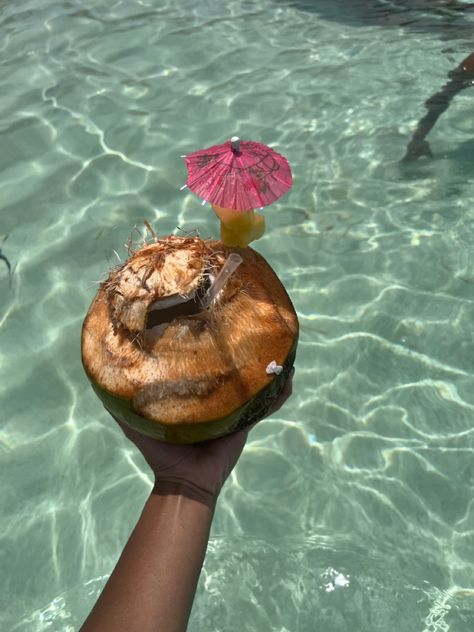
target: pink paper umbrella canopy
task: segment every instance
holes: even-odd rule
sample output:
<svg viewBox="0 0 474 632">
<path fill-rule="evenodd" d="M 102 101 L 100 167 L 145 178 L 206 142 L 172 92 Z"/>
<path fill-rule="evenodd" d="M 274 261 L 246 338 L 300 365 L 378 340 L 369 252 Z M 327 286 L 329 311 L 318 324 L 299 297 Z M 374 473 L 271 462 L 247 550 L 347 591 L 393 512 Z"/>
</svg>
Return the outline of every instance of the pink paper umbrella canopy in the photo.
<svg viewBox="0 0 474 632">
<path fill-rule="evenodd" d="M 234 136 L 230 141 L 197 151 L 184 157 L 188 171 L 187 187 L 206 201 L 224 208 L 241 211 L 264 207 L 271 204 L 289 190 L 292 185 L 292 176 L 290 167 L 286 158 L 264 144 L 251 141 L 241 141 Z"/>
</svg>

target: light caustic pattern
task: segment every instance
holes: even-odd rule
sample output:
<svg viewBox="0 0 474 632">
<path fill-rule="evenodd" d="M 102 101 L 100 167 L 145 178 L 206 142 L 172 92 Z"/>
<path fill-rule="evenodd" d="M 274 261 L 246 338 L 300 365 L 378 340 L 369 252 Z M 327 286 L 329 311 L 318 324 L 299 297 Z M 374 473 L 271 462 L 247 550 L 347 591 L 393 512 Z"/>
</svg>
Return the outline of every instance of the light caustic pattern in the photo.
<svg viewBox="0 0 474 632">
<path fill-rule="evenodd" d="M 467 91 L 455 99 L 429 136 L 435 159 L 402 167 L 399 163 L 427 99 L 446 81 L 447 73 L 472 50 L 463 35 L 470 16 L 447 9 L 426 16 L 420 8 L 410 21 L 403 2 L 370 14 L 375 3 L 311 3 L 280 0 L 164 3 L 155 1 L 58 3 L 29 0 L 0 6 L 1 143 L 0 236 L 13 273 L 0 261 L 1 492 L 3 512 L 0 628 L 17 631 L 77 629 L 98 594 L 136 520 L 152 482 L 145 464 L 102 410 L 83 374 L 79 354 L 80 326 L 98 283 L 126 252 L 127 238 L 144 239 L 143 220 L 148 219 L 160 235 L 198 230 L 202 237 L 218 235 L 217 218 L 192 193 L 180 191 L 187 174 L 181 155 L 238 136 L 268 144 L 289 159 L 294 177 L 293 190 L 266 210 L 267 230 L 257 247 L 282 279 L 298 311 L 301 329 L 293 397 L 277 415 L 257 426 L 220 499 L 189 630 L 307 632 L 316 625 L 328 632 L 437 632 L 474 630 L 473 387 L 474 256 L 472 246 L 474 215 L 472 96 Z"/>
</svg>

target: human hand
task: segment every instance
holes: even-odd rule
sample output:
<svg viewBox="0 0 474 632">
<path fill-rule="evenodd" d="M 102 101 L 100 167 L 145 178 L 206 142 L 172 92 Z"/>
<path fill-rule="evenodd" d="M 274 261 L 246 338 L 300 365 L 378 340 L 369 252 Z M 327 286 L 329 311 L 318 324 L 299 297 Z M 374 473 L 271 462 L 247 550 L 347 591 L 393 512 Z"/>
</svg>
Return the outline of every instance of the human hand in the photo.
<svg viewBox="0 0 474 632">
<path fill-rule="evenodd" d="M 234 467 L 245 445 L 249 431 L 253 426 L 241 430 L 229 435 L 197 444 L 185 445 L 170 444 L 146 436 L 132 429 L 118 419 L 114 417 L 129 440 L 133 442 L 144 457 L 154 474 L 155 478 L 154 492 L 163 494 L 179 492 L 205 502 L 214 504 L 223 484 Z M 278 411 L 292 393 L 293 369 L 290 373 L 282 392 L 266 416 Z"/>
</svg>

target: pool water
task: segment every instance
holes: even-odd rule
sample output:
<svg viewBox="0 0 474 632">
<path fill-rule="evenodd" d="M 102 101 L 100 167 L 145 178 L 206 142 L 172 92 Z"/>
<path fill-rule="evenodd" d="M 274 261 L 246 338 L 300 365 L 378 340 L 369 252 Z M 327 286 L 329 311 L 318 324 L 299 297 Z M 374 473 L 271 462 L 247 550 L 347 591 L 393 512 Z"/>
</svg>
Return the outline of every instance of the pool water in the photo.
<svg viewBox="0 0 474 632">
<path fill-rule="evenodd" d="M 474 250 L 474 88 L 457 95 L 428 137 L 435 158 L 400 164 L 427 98 L 442 87 L 448 75 L 472 50 L 474 15 L 467 3 L 313 0 L 86 1 L 25 0 L 0 3 L 0 170 L 0 245 L 13 270 L 0 259 L 0 447 L 2 527 L 1 538 L 0 630 L 11 631 L 76 631 L 95 601 L 137 519 L 152 482 L 145 463 L 105 413 L 86 380 L 80 362 L 80 329 L 98 283 L 126 252 L 128 238 L 141 239 L 146 218 L 161 235 L 197 229 L 203 237 L 218 235 L 218 224 L 211 210 L 191 193 L 179 191 L 187 176 L 181 155 L 225 140 L 234 134 L 271 145 L 289 159 L 294 174 L 294 189 L 266 210 L 267 232 L 255 245 L 282 279 L 298 312 L 301 328 L 293 396 L 275 416 L 254 428 L 243 455 L 221 495 L 189 628 L 190 632 L 343 632 L 467 632 L 474 629 Z"/>
</svg>

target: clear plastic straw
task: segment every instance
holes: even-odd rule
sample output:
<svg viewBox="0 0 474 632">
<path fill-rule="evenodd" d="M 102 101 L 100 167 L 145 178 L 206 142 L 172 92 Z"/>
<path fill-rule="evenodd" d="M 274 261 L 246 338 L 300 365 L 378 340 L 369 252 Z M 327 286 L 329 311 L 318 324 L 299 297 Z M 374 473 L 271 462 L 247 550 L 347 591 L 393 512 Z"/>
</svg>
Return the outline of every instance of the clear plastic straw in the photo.
<svg viewBox="0 0 474 632">
<path fill-rule="evenodd" d="M 202 301 L 203 306 L 206 308 L 212 303 L 229 278 L 243 261 L 242 257 L 236 253 L 231 253 L 224 263 L 222 268 L 207 291 Z"/>
</svg>

